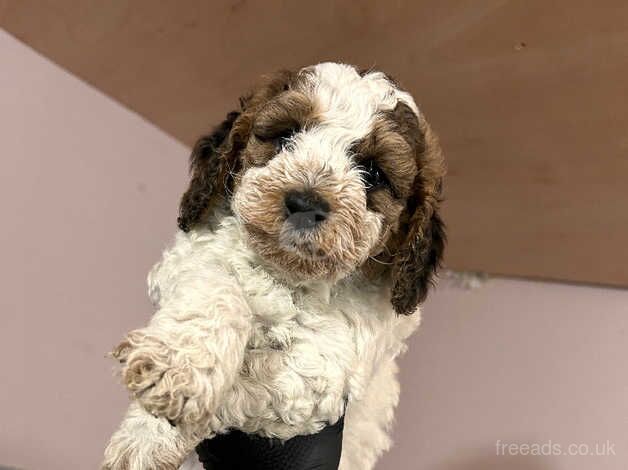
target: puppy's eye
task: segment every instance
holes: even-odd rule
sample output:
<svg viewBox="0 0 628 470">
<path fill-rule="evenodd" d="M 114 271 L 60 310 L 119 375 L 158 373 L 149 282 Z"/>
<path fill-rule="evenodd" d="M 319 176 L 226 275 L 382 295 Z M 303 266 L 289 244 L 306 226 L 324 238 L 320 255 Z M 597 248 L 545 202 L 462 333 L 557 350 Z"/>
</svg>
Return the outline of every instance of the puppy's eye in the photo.
<svg viewBox="0 0 628 470">
<path fill-rule="evenodd" d="M 288 142 L 294 135 L 299 130 L 295 128 L 289 128 L 277 133 L 267 133 L 257 132 L 254 134 L 257 139 L 262 142 L 272 144 L 274 145 L 276 151 L 279 152 Z"/>
<path fill-rule="evenodd" d="M 390 184 L 385 174 L 373 159 L 371 159 L 357 166 L 362 172 L 362 177 L 366 187 L 367 193 L 381 187 L 389 187 Z"/>
</svg>

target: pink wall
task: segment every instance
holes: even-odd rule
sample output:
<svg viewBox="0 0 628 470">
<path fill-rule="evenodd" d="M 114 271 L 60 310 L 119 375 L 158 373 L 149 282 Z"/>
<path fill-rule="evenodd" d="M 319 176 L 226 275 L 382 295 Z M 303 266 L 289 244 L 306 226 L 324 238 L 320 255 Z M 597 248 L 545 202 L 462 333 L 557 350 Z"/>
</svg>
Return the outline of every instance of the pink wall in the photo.
<svg viewBox="0 0 628 470">
<path fill-rule="evenodd" d="M 145 323 L 151 312 L 145 293 L 145 274 L 174 232 L 177 201 L 186 177 L 187 149 L 150 124 L 52 64 L 0 31 L 0 124 L 2 139 L 0 202 L 0 260 L 1 312 L 0 329 L 0 358 L 3 374 L 0 389 L 0 463 L 35 470 L 95 469 L 108 436 L 119 419 L 127 396 L 111 375 L 112 362 L 103 356 L 129 328 Z"/>
<path fill-rule="evenodd" d="M 0 359 L 3 373 L 0 391 L 0 463 L 34 470 L 96 469 L 107 438 L 118 422 L 127 398 L 111 375 L 112 363 L 103 356 L 127 329 L 144 323 L 151 313 L 143 285 L 146 273 L 174 232 L 177 201 L 185 182 L 187 149 L 145 121 L 52 64 L 0 31 L 0 121 L 3 149 L 0 161 L 0 212 L 4 221 L 0 234 L 0 308 Z M 628 340 L 628 291 L 515 281 L 493 280 L 479 290 L 465 291 L 444 282 L 425 307 L 424 325 L 402 364 L 402 403 L 398 415 L 396 446 L 378 468 L 394 470 L 579 470 L 628 468 Z M 499 440 L 509 443 L 594 443 L 609 440 L 616 444 L 616 457 L 496 457 L 495 442 Z"/>
<path fill-rule="evenodd" d="M 628 463 L 628 291 L 525 281 L 494 279 L 478 289 L 469 291 L 454 287 L 451 282 L 441 282 L 438 291 L 426 304 L 422 328 L 412 340 L 409 353 L 402 360 L 402 403 L 397 418 L 395 450 L 382 462 L 381 469 L 416 470 L 627 470 Z M 555 442 L 568 452 L 571 444 L 588 444 L 595 452 L 595 444 L 610 441 L 615 444 L 615 456 L 497 456 L 497 440 L 515 444 Z"/>
</svg>

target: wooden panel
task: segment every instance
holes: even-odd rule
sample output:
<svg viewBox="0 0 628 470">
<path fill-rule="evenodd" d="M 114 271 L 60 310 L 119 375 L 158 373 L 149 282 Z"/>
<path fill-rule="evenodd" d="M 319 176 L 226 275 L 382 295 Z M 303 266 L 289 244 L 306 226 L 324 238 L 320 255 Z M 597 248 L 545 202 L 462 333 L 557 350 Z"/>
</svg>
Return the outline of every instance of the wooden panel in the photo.
<svg viewBox="0 0 628 470">
<path fill-rule="evenodd" d="M 617 0 L 600 2 L 527 0 L 353 2 L 349 0 L 309 2 L 111 1 L 107 2 L 0 0 L 0 25 L 25 42 L 187 143 L 237 105 L 237 97 L 261 73 L 330 59 L 386 69 L 413 93 L 443 139 L 450 169 L 445 216 L 451 233 L 447 262 L 450 268 L 585 282 L 628 285 L 628 212 L 625 207 L 628 191 L 628 115 L 626 97 L 628 77 L 628 2 Z"/>
</svg>

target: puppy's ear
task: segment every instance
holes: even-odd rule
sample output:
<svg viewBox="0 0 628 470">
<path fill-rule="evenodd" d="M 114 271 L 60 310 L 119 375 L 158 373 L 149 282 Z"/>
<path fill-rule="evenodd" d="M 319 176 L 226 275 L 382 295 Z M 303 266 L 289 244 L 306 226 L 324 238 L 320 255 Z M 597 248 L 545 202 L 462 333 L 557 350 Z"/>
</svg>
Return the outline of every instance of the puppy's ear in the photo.
<svg viewBox="0 0 628 470">
<path fill-rule="evenodd" d="M 225 198 L 230 190 L 232 176 L 238 169 L 239 164 L 237 155 L 240 146 L 236 134 L 233 130 L 234 124 L 241 113 L 235 111 L 228 114 L 225 120 L 209 134 L 202 137 L 195 143 L 190 159 L 190 167 L 191 179 L 189 187 L 183 196 L 180 203 L 179 216 L 177 220 L 179 228 L 184 231 L 189 231 L 193 225 L 199 223 L 210 207 L 221 197 Z"/>
<path fill-rule="evenodd" d="M 437 138 L 422 115 L 418 118 L 406 105 L 396 107 L 395 112 L 402 131 L 416 148 L 418 173 L 415 179 L 413 193 L 408 200 L 402 222 L 402 239 L 393 261 L 391 303 L 398 314 L 413 314 L 419 304 L 425 300 L 433 278 L 441 262 L 446 242 L 445 226 L 439 214 L 442 188 L 442 181 L 445 171 L 442 152 Z"/>
<path fill-rule="evenodd" d="M 178 224 L 181 230 L 188 231 L 196 224 L 201 223 L 205 216 L 221 199 L 226 200 L 233 189 L 234 177 L 242 168 L 240 153 L 246 147 L 256 110 L 278 94 L 288 89 L 296 75 L 291 71 L 280 71 L 264 78 L 252 92 L 240 98 L 241 112 L 230 112 L 226 118 L 211 134 L 201 137 L 195 144 L 190 160 L 190 171 L 192 175 L 189 188 L 183 196 L 180 205 Z"/>
</svg>

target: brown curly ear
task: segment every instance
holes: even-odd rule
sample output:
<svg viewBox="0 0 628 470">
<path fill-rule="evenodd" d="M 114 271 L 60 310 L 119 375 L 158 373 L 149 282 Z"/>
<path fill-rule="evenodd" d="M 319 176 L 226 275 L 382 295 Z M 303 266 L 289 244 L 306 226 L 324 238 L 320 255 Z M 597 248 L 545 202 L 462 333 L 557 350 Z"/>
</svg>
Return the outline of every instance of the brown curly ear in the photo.
<svg viewBox="0 0 628 470">
<path fill-rule="evenodd" d="M 228 114 L 225 120 L 208 135 L 201 137 L 194 146 L 190 159 L 190 171 L 192 175 L 189 187 L 182 197 L 177 222 L 180 229 L 187 232 L 194 225 L 200 222 L 203 216 L 216 198 L 224 197 L 229 190 L 231 174 L 236 171 L 237 162 L 233 139 L 230 135 L 234 123 L 241 113 L 235 111 Z"/>
<path fill-rule="evenodd" d="M 402 114 L 404 125 L 400 126 L 408 138 L 416 146 L 418 173 L 415 179 L 413 195 L 408 199 L 404 217 L 405 235 L 393 260 L 391 303 L 398 314 L 410 314 L 415 312 L 418 304 L 425 300 L 433 278 L 441 262 L 446 242 L 445 226 L 438 212 L 441 199 L 442 181 L 445 171 L 442 152 L 436 136 L 422 116 L 417 120 L 416 116 L 405 104 L 402 109 L 394 111 Z"/>
<path fill-rule="evenodd" d="M 181 230 L 188 231 L 196 224 L 200 223 L 212 208 L 222 199 L 226 199 L 233 189 L 234 177 L 243 167 L 240 154 L 247 144 L 255 113 L 262 106 L 278 94 L 288 89 L 296 75 L 289 71 L 280 71 L 265 77 L 251 92 L 240 99 L 241 112 L 231 112 L 221 124 L 210 134 L 200 138 L 195 145 L 190 160 L 190 170 L 192 175 L 189 187 L 183 196 L 180 205 L 178 224 Z"/>
<path fill-rule="evenodd" d="M 391 298 L 391 302 L 396 312 L 405 315 L 414 313 L 419 303 L 423 302 L 426 297 L 434 276 L 440 264 L 446 243 L 445 227 L 438 213 L 433 213 L 428 222 L 424 224 L 420 231 L 408 240 L 407 245 L 395 260 L 393 277 L 394 281 Z"/>
</svg>

